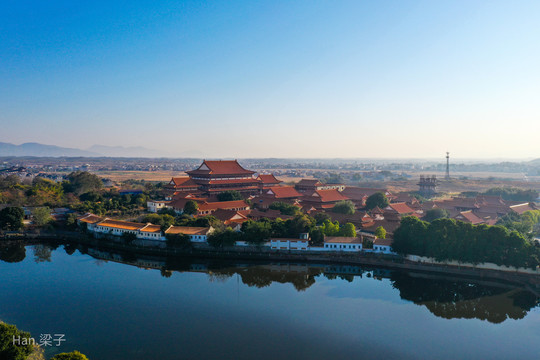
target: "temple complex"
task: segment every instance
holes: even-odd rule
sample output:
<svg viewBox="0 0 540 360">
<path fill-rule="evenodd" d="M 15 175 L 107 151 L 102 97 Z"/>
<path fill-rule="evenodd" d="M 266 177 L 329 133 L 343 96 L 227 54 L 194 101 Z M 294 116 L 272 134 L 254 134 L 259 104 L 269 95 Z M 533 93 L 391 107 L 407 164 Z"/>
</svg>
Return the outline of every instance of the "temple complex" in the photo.
<svg viewBox="0 0 540 360">
<path fill-rule="evenodd" d="M 265 188 L 279 185 L 280 181 L 270 174 L 254 177 L 255 172 L 244 168 L 239 164 L 237 160 L 205 160 L 197 169 L 186 172 L 189 177 L 173 177 L 169 183 L 164 187 L 165 192 L 165 196 L 171 198 L 178 194 L 187 193 L 193 194 L 199 196 L 211 197 L 228 190 L 233 190 L 238 192 L 245 197 L 258 194 Z"/>
</svg>

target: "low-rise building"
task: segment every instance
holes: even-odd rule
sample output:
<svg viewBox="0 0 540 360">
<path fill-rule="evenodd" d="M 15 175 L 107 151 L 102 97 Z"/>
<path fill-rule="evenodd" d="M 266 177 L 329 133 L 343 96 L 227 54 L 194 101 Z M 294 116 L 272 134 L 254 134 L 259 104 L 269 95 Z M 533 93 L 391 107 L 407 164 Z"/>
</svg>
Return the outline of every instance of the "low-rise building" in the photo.
<svg viewBox="0 0 540 360">
<path fill-rule="evenodd" d="M 363 242 L 361 237 L 326 237 L 324 241 L 324 250 L 329 251 L 357 252 L 362 251 L 362 242 Z"/>
<path fill-rule="evenodd" d="M 94 231 L 97 224 L 104 220 L 105 219 L 101 217 L 90 213 L 87 213 L 77 219 L 77 223 L 80 225 L 82 224 L 86 224 L 87 228 L 87 230 L 92 232 Z"/>
<path fill-rule="evenodd" d="M 183 234 L 189 236 L 191 242 L 201 243 L 206 242 L 208 237 L 214 230 L 212 227 L 197 227 L 175 226 L 170 226 L 165 232 L 166 236 L 168 234 L 174 235 L 175 234 Z"/>
<path fill-rule="evenodd" d="M 149 212 L 156 213 L 163 209 L 165 209 L 170 202 L 171 201 L 159 200 L 150 200 L 152 201 L 147 201 L 147 208 Z"/>
<path fill-rule="evenodd" d="M 270 243 L 271 249 L 276 250 L 309 250 L 309 234 L 304 233 L 300 234 L 300 238 L 297 239 L 293 238 L 276 238 L 270 239 Z"/>
<path fill-rule="evenodd" d="M 374 240 L 373 245 L 373 252 L 377 253 L 390 254 L 396 254 L 396 253 L 392 251 L 392 246 L 393 240 L 389 238 L 387 239 L 382 239 L 378 238 Z"/>
</svg>

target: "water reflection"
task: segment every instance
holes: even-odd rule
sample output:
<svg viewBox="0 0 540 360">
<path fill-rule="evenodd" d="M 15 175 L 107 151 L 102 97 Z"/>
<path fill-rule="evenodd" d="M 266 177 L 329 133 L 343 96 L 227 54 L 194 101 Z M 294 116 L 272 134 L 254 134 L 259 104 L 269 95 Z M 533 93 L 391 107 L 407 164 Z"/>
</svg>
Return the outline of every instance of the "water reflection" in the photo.
<svg viewBox="0 0 540 360">
<path fill-rule="evenodd" d="M 290 284 L 298 291 L 305 291 L 323 278 L 330 280 L 340 279 L 351 283 L 361 278 L 365 281 L 386 280 L 397 291 L 402 299 L 427 308 L 435 316 L 447 319 L 461 318 L 486 320 L 492 323 L 500 323 L 508 319 L 523 319 L 529 311 L 540 304 L 538 289 L 502 282 L 491 282 L 474 279 L 453 278 L 444 276 L 390 270 L 379 268 L 368 268 L 351 265 L 336 265 L 293 263 L 261 263 L 219 260 L 154 257 L 125 252 L 115 252 L 70 244 L 63 247 L 67 255 L 72 255 L 77 250 L 87 254 L 102 262 L 112 261 L 148 269 L 155 269 L 160 271 L 162 277 L 169 278 L 176 272 L 193 272 L 206 274 L 210 282 L 224 282 L 236 275 L 244 285 L 259 288 L 269 287 L 272 283 Z M 0 260 L 12 263 L 21 262 L 27 256 L 24 246 L 0 246 Z M 52 252 L 59 246 L 42 244 L 33 246 L 34 262 L 50 262 Z"/>
<path fill-rule="evenodd" d="M 26 256 L 26 250 L 24 246 L 20 245 L 12 245 L 10 246 L 0 245 L 0 260 L 10 263 L 16 263 L 20 262 L 24 260 Z"/>
<path fill-rule="evenodd" d="M 529 291 L 511 286 L 506 284 L 492 283 L 465 282 L 458 279 L 453 280 L 421 274 L 411 274 L 396 272 L 391 275 L 393 287 L 399 290 L 401 298 L 426 307 L 436 316 L 448 319 L 456 318 L 477 319 L 486 320 L 493 323 L 500 323 L 507 319 L 522 319 L 533 308 L 539 305 L 539 298 Z"/>
</svg>

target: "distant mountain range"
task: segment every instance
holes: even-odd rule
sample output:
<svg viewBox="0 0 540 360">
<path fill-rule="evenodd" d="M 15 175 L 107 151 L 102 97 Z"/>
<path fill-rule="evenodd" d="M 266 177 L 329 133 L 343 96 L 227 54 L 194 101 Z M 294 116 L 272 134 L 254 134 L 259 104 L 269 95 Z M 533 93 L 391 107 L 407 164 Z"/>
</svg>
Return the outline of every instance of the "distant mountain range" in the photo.
<svg viewBox="0 0 540 360">
<path fill-rule="evenodd" d="M 158 157 L 168 157 L 162 152 L 142 147 L 129 147 L 115 146 L 95 145 L 85 150 L 81 149 L 61 147 L 53 145 L 47 145 L 36 143 L 25 143 L 20 145 L 16 145 L 8 143 L 0 142 L 0 156 L 26 156 L 49 157 L 138 157 L 147 157 L 151 158 Z M 178 154 L 177 157 L 186 156 L 183 154 Z"/>
<path fill-rule="evenodd" d="M 81 156 L 86 157 L 100 156 L 100 154 L 84 150 L 72 148 L 67 148 L 51 145 L 47 145 L 36 143 L 25 143 L 20 145 L 16 145 L 8 143 L 0 142 L 0 156 L 31 156 L 54 157 L 59 157 L 63 156 L 72 157 L 77 157 Z"/>
</svg>

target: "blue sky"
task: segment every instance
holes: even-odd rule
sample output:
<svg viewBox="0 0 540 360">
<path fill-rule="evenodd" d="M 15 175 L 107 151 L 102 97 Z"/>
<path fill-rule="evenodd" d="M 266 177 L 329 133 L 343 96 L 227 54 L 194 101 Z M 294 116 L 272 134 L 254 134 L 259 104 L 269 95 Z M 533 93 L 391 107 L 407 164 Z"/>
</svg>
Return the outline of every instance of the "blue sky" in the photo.
<svg viewBox="0 0 540 360">
<path fill-rule="evenodd" d="M 81 148 L 97 144 L 148 147 L 177 157 L 190 150 L 214 157 L 442 157 L 447 149 L 460 158 L 540 158 L 540 1 L 190 1 L 2 1 L 0 5 L 0 140 L 17 144 L 30 141 Z"/>
</svg>

